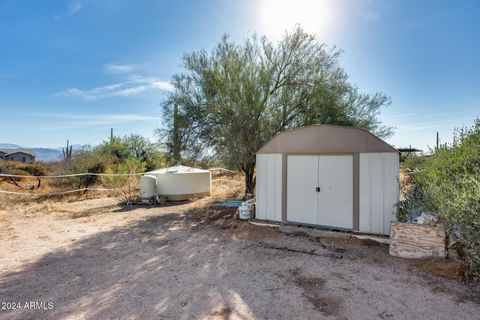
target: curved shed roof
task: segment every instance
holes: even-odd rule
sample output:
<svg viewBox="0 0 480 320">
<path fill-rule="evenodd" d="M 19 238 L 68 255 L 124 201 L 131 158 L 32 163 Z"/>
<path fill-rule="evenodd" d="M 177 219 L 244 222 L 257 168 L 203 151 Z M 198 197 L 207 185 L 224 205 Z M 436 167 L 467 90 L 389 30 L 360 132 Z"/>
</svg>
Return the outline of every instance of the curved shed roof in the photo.
<svg viewBox="0 0 480 320">
<path fill-rule="evenodd" d="M 330 153 L 375 152 L 390 152 L 398 153 L 398 151 L 390 145 L 365 129 L 352 127 L 328 125 L 312 125 L 278 133 L 257 152 L 258 154 L 267 153 L 292 153 L 303 154 Z"/>
</svg>

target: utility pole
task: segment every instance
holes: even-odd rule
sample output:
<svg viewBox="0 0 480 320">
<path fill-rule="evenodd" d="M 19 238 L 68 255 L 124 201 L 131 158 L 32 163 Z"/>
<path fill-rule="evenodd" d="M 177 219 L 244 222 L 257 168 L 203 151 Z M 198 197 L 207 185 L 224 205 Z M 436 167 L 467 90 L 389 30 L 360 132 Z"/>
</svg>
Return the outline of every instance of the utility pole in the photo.
<svg viewBox="0 0 480 320">
<path fill-rule="evenodd" d="M 437 132 L 436 135 L 436 149 L 437 151 L 440 145 L 439 132 Z"/>
<path fill-rule="evenodd" d="M 110 141 L 113 142 L 114 137 L 113 132 L 113 128 L 111 128 L 111 130 Z"/>
</svg>

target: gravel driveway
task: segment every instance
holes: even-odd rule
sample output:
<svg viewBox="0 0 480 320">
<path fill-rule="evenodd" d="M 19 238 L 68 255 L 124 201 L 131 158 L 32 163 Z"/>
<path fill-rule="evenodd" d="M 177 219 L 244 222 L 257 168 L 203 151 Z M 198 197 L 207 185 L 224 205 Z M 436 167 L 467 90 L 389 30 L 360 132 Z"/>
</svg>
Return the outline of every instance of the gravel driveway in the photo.
<svg viewBox="0 0 480 320">
<path fill-rule="evenodd" d="M 231 220 L 232 211 L 211 208 L 206 211 L 201 208 L 206 200 L 172 206 L 151 208 L 136 206 L 119 208 L 113 199 L 97 200 L 33 210 L 29 214 L 0 210 L 0 299 L 5 309 L 11 309 L 16 302 L 21 306 L 16 310 L 0 310 L 0 319 L 328 319 L 480 319 L 479 285 L 468 285 L 420 271 L 403 260 L 388 256 L 388 247 L 352 239 L 310 238 L 286 235 L 272 228 Z"/>
</svg>

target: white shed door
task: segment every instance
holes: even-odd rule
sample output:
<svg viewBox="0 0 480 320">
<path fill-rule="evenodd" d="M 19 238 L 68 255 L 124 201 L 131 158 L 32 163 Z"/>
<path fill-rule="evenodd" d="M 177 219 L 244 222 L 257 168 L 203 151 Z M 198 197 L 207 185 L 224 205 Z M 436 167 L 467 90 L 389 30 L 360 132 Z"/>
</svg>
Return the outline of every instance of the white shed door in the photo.
<svg viewBox="0 0 480 320">
<path fill-rule="evenodd" d="M 350 229 L 353 229 L 353 157 L 349 155 L 334 155 L 330 156 L 288 156 L 287 175 L 287 221 L 312 224 Z"/>
<path fill-rule="evenodd" d="M 317 193 L 315 190 L 318 184 L 318 156 L 288 156 L 287 163 L 287 221 L 312 224 L 317 224 L 318 212 L 317 203 L 318 205 L 318 198 Z"/>
<path fill-rule="evenodd" d="M 319 225 L 339 227 L 340 228 L 353 229 L 353 157 L 348 155 L 337 155 L 333 156 L 319 156 L 318 172 L 320 192 L 318 192 L 318 206 L 319 210 L 318 221 Z"/>
</svg>

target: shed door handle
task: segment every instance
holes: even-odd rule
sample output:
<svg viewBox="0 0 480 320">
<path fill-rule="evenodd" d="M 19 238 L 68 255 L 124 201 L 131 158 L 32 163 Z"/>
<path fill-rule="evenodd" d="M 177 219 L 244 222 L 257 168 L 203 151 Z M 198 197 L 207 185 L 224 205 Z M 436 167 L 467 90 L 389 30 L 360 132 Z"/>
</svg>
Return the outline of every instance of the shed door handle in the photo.
<svg viewBox="0 0 480 320">
<path fill-rule="evenodd" d="M 316 192 L 320 192 L 321 188 L 320 190 L 320 187 L 316 187 Z"/>
</svg>

